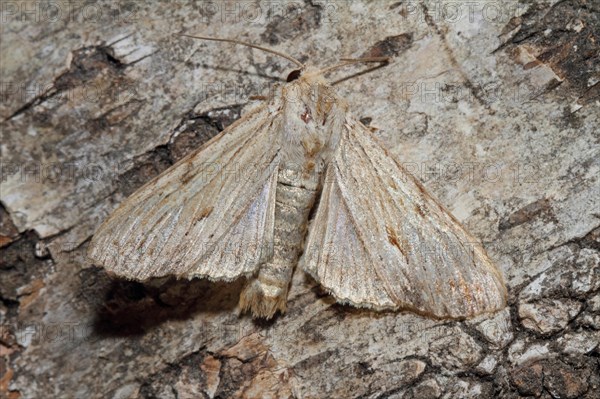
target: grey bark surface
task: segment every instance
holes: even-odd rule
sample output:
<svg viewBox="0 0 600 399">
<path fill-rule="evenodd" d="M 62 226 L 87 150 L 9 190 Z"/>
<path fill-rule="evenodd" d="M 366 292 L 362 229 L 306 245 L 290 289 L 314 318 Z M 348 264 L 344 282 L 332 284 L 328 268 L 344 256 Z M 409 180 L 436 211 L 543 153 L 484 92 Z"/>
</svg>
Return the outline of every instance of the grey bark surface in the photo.
<svg viewBox="0 0 600 399">
<path fill-rule="evenodd" d="M 316 1 L 136 2 L 3 2 L 1 26 L 0 65 L 2 136 L 0 238 L 0 397 L 11 398 L 482 398 L 600 398 L 600 115 L 599 4 L 595 1 L 468 2 Z M 181 32 L 240 39 L 276 49 L 319 66 L 333 65 L 340 56 L 391 56 L 388 66 L 338 84 L 355 114 L 370 126 L 389 149 L 484 245 L 505 276 L 510 293 L 506 310 L 467 321 L 435 321 L 405 312 L 378 312 L 338 305 L 299 269 L 294 274 L 286 314 L 266 323 L 236 314 L 236 305 L 243 282 L 223 283 L 161 279 L 142 284 L 115 279 L 87 261 L 84 250 L 98 225 L 126 196 L 243 114 L 254 95 L 267 94 L 270 86 L 294 68 L 285 60 L 257 50 L 178 37 Z M 361 70 L 349 68 L 332 76 L 333 81 Z"/>
</svg>

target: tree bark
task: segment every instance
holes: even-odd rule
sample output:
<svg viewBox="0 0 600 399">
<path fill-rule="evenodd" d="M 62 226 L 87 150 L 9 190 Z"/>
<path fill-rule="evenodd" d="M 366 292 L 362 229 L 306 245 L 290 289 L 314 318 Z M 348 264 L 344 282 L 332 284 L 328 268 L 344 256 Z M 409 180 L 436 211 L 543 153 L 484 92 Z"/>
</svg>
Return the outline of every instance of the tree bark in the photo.
<svg viewBox="0 0 600 399">
<path fill-rule="evenodd" d="M 595 1 L 469 2 L 336 1 L 100 2 L 2 2 L 1 56 L 2 174 L 0 240 L 0 396 L 10 398 L 474 398 L 487 397 L 600 398 L 600 220 L 599 5 Z M 143 284 L 112 278 L 85 258 L 86 245 L 97 227 L 124 198 L 245 113 L 254 95 L 265 95 L 294 68 L 285 59 L 249 48 L 180 37 L 178 32 L 237 39 L 279 50 L 312 65 L 330 66 L 341 56 L 390 56 L 391 64 L 337 84 L 355 114 L 371 127 L 392 153 L 481 241 L 506 278 L 510 305 L 496 314 L 465 321 L 434 321 L 406 312 L 376 312 L 339 305 L 299 269 L 295 272 L 286 314 L 264 323 L 235 312 L 242 282 L 154 280 Z M 333 82 L 361 71 L 354 66 L 330 76 Z"/>
</svg>

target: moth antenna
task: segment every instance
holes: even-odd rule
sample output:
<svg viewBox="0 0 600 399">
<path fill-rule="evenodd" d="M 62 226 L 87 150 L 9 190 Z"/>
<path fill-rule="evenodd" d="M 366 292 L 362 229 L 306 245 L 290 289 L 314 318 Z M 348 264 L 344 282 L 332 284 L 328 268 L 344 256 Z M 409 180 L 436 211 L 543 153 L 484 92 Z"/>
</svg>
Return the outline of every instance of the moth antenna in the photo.
<svg viewBox="0 0 600 399">
<path fill-rule="evenodd" d="M 389 63 L 390 59 L 390 57 L 385 56 L 383 57 L 376 57 L 354 58 L 341 58 L 340 61 L 343 61 L 353 63 L 367 63 L 372 62 Z"/>
<path fill-rule="evenodd" d="M 317 72 L 317 74 L 325 74 L 342 67 L 358 63 L 368 63 L 375 62 L 385 64 L 389 63 L 391 57 L 370 57 L 366 58 L 340 58 L 341 63 L 325 68 Z"/>
<path fill-rule="evenodd" d="M 214 41 L 225 42 L 237 44 L 253 48 L 260 50 L 277 55 L 286 59 L 294 63 L 301 68 L 304 68 L 304 64 L 294 58 L 290 56 L 272 49 L 267 48 L 238 40 L 234 39 L 229 39 L 199 36 L 184 34 L 180 34 L 178 35 L 196 39 Z"/>
</svg>

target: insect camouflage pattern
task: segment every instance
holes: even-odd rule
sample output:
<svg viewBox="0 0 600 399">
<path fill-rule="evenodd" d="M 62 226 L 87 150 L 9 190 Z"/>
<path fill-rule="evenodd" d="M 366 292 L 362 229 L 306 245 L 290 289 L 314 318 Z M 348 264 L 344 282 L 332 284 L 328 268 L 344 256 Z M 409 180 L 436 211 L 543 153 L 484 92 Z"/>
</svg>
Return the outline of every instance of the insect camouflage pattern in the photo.
<svg viewBox="0 0 600 399">
<path fill-rule="evenodd" d="M 240 309 L 251 311 L 254 317 L 270 318 L 278 311 L 284 312 L 291 278 L 297 264 L 333 295 L 338 302 L 373 309 L 404 309 L 435 318 L 464 318 L 505 307 L 507 293 L 502 277 L 483 249 L 449 212 L 379 144 L 369 129 L 348 112 L 347 103 L 324 78 L 323 72 L 287 57 L 302 67 L 290 74 L 289 82 L 275 88 L 268 99 L 208 142 L 135 192 L 103 223 L 92 239 L 88 253 L 91 259 L 119 276 L 139 280 L 169 275 L 188 278 L 198 277 L 230 281 L 245 275 L 248 279 L 240 297 Z"/>
</svg>

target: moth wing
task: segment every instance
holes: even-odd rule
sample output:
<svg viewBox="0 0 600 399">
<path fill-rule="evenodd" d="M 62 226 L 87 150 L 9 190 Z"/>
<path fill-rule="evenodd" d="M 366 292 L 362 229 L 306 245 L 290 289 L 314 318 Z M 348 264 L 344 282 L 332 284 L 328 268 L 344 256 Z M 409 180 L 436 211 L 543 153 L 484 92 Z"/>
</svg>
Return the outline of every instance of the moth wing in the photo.
<svg viewBox="0 0 600 399">
<path fill-rule="evenodd" d="M 279 156 L 279 146 L 276 133 L 277 117 L 271 115 L 269 109 L 263 106 L 240 119 L 204 145 L 149 182 L 124 201 L 120 206 L 101 226 L 95 234 L 88 250 L 88 255 L 92 260 L 119 275 L 127 278 L 141 280 L 151 277 L 170 275 L 228 280 L 254 272 L 258 265 L 272 256 L 275 196 Z"/>
<path fill-rule="evenodd" d="M 340 302 L 356 306 L 380 309 L 393 308 L 409 309 L 418 313 L 443 318 L 460 318 L 497 310 L 505 306 L 507 293 L 502 277 L 490 260 L 481 245 L 465 231 L 458 221 L 383 149 L 368 130 L 361 123 L 346 124 L 339 146 L 328 167 L 319 205 L 310 229 L 302 261 L 303 267 Z"/>
</svg>

